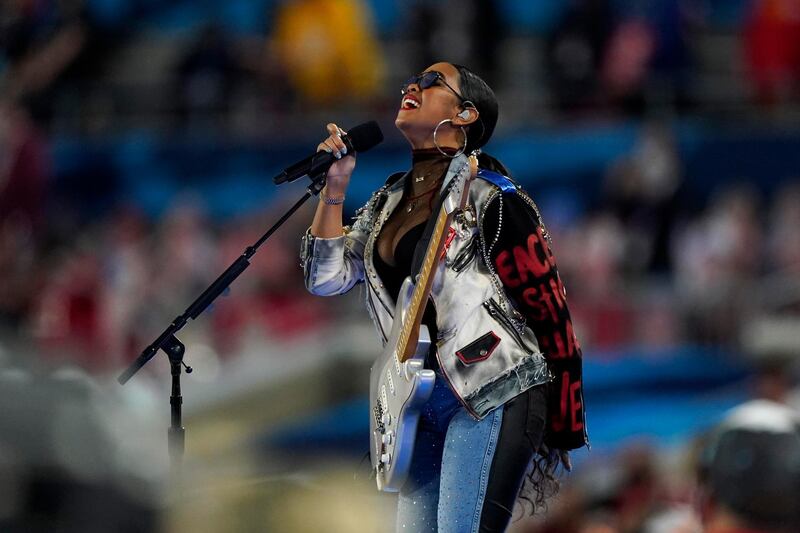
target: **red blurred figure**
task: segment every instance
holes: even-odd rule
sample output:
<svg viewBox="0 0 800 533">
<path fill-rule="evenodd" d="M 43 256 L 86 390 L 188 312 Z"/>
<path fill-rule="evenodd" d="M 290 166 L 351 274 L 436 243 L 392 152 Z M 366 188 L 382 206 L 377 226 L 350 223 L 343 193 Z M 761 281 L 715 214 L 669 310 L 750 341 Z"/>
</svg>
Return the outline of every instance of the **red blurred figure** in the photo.
<svg viewBox="0 0 800 533">
<path fill-rule="evenodd" d="M 47 183 L 50 173 L 49 156 L 45 142 L 25 112 L 11 102 L 0 99 L 0 281 L 0 316 L 16 323 L 22 319 L 28 310 L 35 282 L 36 260 L 35 256 L 37 240 L 44 228 L 44 201 Z"/>
<path fill-rule="evenodd" d="M 56 364 L 68 362 L 93 371 L 108 369 L 107 353 L 111 347 L 104 305 L 105 288 L 100 274 L 101 264 L 91 251 L 79 251 L 65 258 L 42 291 L 33 320 L 33 330 L 47 359 Z"/>
<path fill-rule="evenodd" d="M 746 60 L 759 100 L 767 104 L 775 103 L 797 95 L 800 78 L 800 4 L 795 0 L 754 0 L 750 15 L 744 30 Z"/>
</svg>

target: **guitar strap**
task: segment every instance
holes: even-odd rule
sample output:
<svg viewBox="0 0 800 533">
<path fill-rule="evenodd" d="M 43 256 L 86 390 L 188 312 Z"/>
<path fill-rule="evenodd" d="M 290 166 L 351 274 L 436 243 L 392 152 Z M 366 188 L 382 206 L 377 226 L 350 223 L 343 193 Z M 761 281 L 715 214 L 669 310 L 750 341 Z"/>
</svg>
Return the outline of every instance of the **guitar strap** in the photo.
<svg viewBox="0 0 800 533">
<path fill-rule="evenodd" d="M 447 197 L 456 180 L 452 179 L 449 183 L 438 199 L 432 213 L 437 216 L 433 216 L 429 219 L 422 236 L 417 244 L 415 248 L 411 271 L 412 279 L 416 282 L 417 278 L 422 267 L 422 263 L 430 242 L 438 214 L 444 201 Z M 485 169 L 480 169 L 476 177 L 480 178 L 500 188 L 503 194 L 515 192 L 517 187 L 511 179 L 501 174 Z"/>
</svg>

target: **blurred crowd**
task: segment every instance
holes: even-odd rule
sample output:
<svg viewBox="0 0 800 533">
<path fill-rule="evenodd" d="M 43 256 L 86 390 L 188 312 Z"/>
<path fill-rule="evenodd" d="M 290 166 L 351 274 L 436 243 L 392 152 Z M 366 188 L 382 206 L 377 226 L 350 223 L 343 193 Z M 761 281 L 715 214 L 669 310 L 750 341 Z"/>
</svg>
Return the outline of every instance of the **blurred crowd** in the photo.
<svg viewBox="0 0 800 533">
<path fill-rule="evenodd" d="M 800 527 L 800 516 L 795 502 L 800 492 L 800 439 L 798 411 L 768 400 L 753 400 L 732 409 L 718 425 L 697 436 L 687 448 L 671 453 L 656 453 L 651 443 L 639 443 L 620 450 L 618 455 L 595 461 L 576 476 L 561 495 L 549 507 L 547 517 L 541 521 L 520 522 L 510 529 L 516 533 L 742 533 L 790 533 Z"/>
<path fill-rule="evenodd" d="M 603 202 L 573 219 L 556 216 L 550 221 L 562 273 L 573 293 L 571 304 L 582 327 L 584 341 L 594 348 L 612 348 L 628 344 L 661 347 L 688 342 L 743 348 L 741 334 L 748 321 L 771 316 L 796 316 L 798 309 L 798 281 L 800 277 L 800 239 L 793 229 L 800 220 L 800 180 L 788 180 L 767 196 L 750 182 L 732 179 L 700 202 L 687 191 L 681 162 L 669 130 L 659 126 L 646 128 L 633 151 L 606 170 Z"/>
<path fill-rule="evenodd" d="M 4 229 L 1 254 L 3 279 L 0 309 L 5 334 L 24 336 L 33 345 L 27 346 L 52 364 L 75 363 L 93 372 L 115 371 L 134 358 L 170 321 L 184 311 L 209 283 L 259 238 L 278 213 L 279 204 L 258 214 L 214 225 L 190 199 L 180 202 L 158 222 L 150 222 L 134 207 L 123 208 L 107 218 L 46 233 L 34 233 L 21 214 L 0 217 Z M 298 267 L 296 238 L 306 227 L 299 215 L 263 247 L 244 276 L 236 282 L 229 294 L 219 299 L 204 319 L 216 353 L 223 358 L 240 354 L 243 342 L 267 342 L 292 340 L 315 328 L 324 328 L 331 318 L 331 307 L 305 293 Z"/>
<path fill-rule="evenodd" d="M 404 5 L 376 0 L 237 0 L 230 9 L 186 1 L 142 0 L 9 0 L 0 7 L 0 95 L 25 107 L 46 130 L 87 133 L 114 132 L 126 127 L 187 127 L 191 129 L 222 129 L 231 134 L 266 133 L 286 116 L 301 116 L 315 110 L 390 113 L 396 109 L 395 88 L 411 73 L 441 58 L 469 65 L 519 109 L 505 123 L 527 123 L 607 115 L 640 116 L 656 113 L 717 112 L 739 113 L 756 103 L 762 109 L 794 105 L 800 100 L 800 9 L 794 0 L 590 0 L 527 2 L 478 0 L 442 2 L 419 0 Z"/>
<path fill-rule="evenodd" d="M 253 441 L 236 448 L 233 457 L 202 457 L 186 463 L 183 473 L 185 484 L 168 483 L 162 431 L 152 417 L 153 403 L 94 384 L 79 373 L 61 372 L 46 380 L 0 373 L 0 397 L 7 407 L 0 416 L 0 483 L 5 497 L 0 510 L 0 529 L 13 532 L 78 531 L 262 531 L 294 533 L 298 531 L 365 532 L 391 531 L 394 522 L 392 499 L 375 491 L 374 482 L 354 461 L 338 462 L 328 453 L 301 460 L 305 467 L 283 465 L 266 477 L 253 462 Z M 759 398 L 739 405 L 683 446 L 666 448 L 641 440 L 611 451 L 594 451 L 590 461 L 580 461 L 574 474 L 562 477 L 560 492 L 532 516 L 530 502 L 518 499 L 509 533 L 795 533 L 800 527 L 800 412 L 777 402 Z M 299 457 L 286 457 L 290 465 Z M 243 463 L 250 471 L 239 471 Z"/>
<path fill-rule="evenodd" d="M 575 207 L 559 195 L 545 194 L 540 201 L 570 297 L 571 308 L 584 346 L 595 352 L 631 347 L 668 348 L 688 344 L 716 345 L 737 350 L 760 350 L 752 328 L 764 321 L 796 317 L 800 303 L 800 203 L 800 181 L 787 181 L 767 195 L 747 182 L 731 181 L 703 200 L 686 192 L 681 162 L 668 126 L 654 125 L 643 129 L 634 149 L 606 168 L 601 198 L 594 205 Z M 0 114 L 7 163 L 3 168 L 0 206 L 0 314 L 5 332 L 32 339 L 38 352 L 77 361 L 94 370 L 118 367 L 146 344 L 147 337 L 178 314 L 288 207 L 280 197 L 262 209 L 223 220 L 211 217 L 199 197 L 177 198 L 165 213 L 152 220 L 134 204 L 121 203 L 101 216 L 88 217 L 67 199 L 47 195 L 53 169 L 46 140 L 25 114 L 6 106 Z M 217 306 L 210 321 L 217 350 L 224 358 L 239 353 L 237 341 L 249 327 L 268 338 L 299 335 L 336 317 L 346 320 L 351 315 L 334 312 L 340 302 L 312 297 L 303 290 L 296 243 L 312 216 L 301 210 L 267 245 L 228 297 Z M 792 335 L 778 349 L 791 351 Z M 535 184 L 529 191 L 538 200 Z M 770 335 L 774 346 L 780 335 Z"/>
</svg>

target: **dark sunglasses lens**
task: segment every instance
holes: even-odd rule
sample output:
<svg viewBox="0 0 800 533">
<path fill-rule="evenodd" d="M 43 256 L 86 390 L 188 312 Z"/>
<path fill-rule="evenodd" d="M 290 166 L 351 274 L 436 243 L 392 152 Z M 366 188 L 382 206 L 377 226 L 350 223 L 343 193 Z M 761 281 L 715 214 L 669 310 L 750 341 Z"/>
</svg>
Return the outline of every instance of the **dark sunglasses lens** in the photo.
<svg viewBox="0 0 800 533">
<path fill-rule="evenodd" d="M 438 72 L 433 71 L 410 77 L 401 87 L 401 93 L 404 94 L 407 92 L 409 85 L 413 84 L 417 84 L 420 89 L 426 89 L 436 84 L 440 76 Z"/>
<path fill-rule="evenodd" d="M 414 84 L 419 84 L 420 76 L 416 75 L 409 78 L 409 79 L 405 81 L 401 88 L 401 93 L 404 94 L 407 92 L 409 85 Z"/>
<path fill-rule="evenodd" d="M 426 89 L 432 86 L 436 83 L 439 78 L 438 72 L 427 72 L 419 76 L 419 85 L 421 89 Z"/>
</svg>

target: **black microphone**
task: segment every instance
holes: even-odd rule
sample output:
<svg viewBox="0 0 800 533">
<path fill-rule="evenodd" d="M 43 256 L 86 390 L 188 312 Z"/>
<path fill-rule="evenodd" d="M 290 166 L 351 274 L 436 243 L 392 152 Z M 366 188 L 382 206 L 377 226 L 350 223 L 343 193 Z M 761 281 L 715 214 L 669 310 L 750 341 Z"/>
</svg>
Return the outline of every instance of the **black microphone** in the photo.
<svg viewBox="0 0 800 533">
<path fill-rule="evenodd" d="M 327 170 L 337 160 L 333 154 L 326 151 L 319 151 L 288 167 L 272 179 L 275 184 L 291 182 L 306 176 L 315 176 Z M 367 151 L 383 141 L 383 134 L 377 122 L 371 121 L 352 127 L 345 136 L 341 137 L 347 147 L 348 153 Z"/>
</svg>

